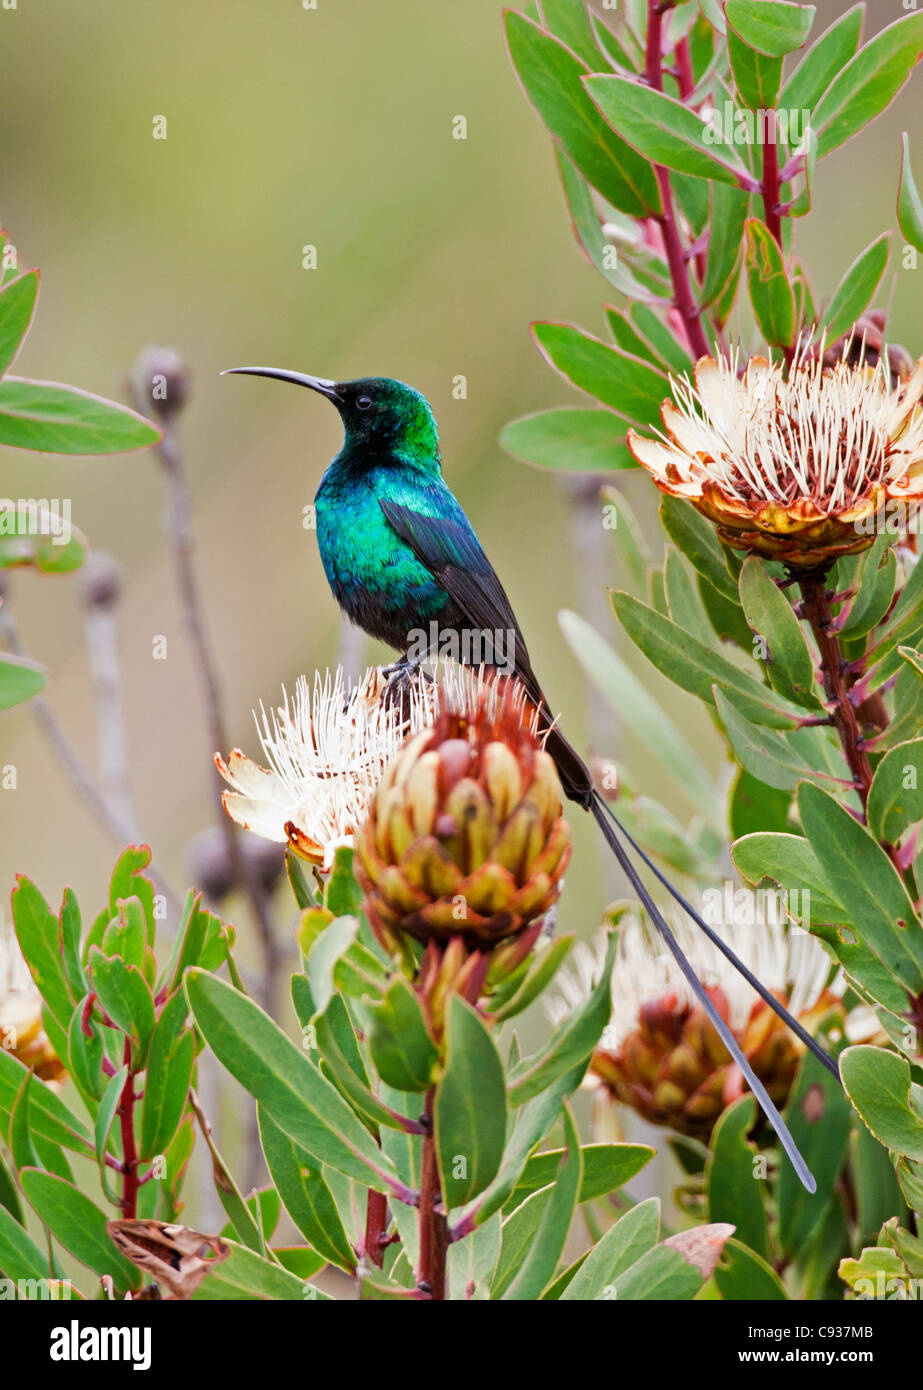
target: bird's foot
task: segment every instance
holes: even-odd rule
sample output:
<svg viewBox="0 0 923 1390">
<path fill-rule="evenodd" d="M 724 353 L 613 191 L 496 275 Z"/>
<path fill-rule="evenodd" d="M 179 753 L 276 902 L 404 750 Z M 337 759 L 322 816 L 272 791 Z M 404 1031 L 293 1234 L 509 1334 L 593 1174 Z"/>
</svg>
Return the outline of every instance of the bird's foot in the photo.
<svg viewBox="0 0 923 1390">
<path fill-rule="evenodd" d="M 421 680 L 433 685 L 433 679 L 421 666 L 419 661 L 406 656 L 383 669 L 382 674 L 386 677 L 387 682 L 381 696 L 382 704 L 386 707 L 397 706 L 406 720 L 410 716 L 412 696 L 415 684 Z"/>
</svg>

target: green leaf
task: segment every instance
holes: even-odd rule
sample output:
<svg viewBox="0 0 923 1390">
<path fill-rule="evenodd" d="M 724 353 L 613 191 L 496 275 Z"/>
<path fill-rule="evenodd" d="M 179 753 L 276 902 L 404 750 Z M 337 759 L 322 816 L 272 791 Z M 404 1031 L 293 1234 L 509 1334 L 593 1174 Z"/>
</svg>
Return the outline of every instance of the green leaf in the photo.
<svg viewBox="0 0 923 1390">
<path fill-rule="evenodd" d="M 722 1112 L 711 1136 L 709 1161 L 706 1174 L 708 1220 L 712 1223 L 730 1221 L 735 1226 L 738 1239 L 767 1260 L 770 1254 L 768 1219 L 762 1189 L 754 1163 L 758 1151 L 746 1140 L 756 1119 L 756 1101 L 748 1093 Z"/>
<path fill-rule="evenodd" d="M 713 705 L 713 685 L 734 696 L 737 708 L 753 722 L 776 728 L 790 726 L 791 718 L 784 708 L 785 702 L 718 653 L 685 632 L 670 620 L 625 592 L 616 591 L 611 596 L 616 613 L 627 633 L 651 663 L 677 685 Z"/>
<path fill-rule="evenodd" d="M 533 334 L 539 349 L 552 366 L 574 385 L 626 417 L 640 424 L 646 424 L 659 419 L 659 408 L 665 394 L 664 375 L 647 362 L 632 356 L 570 325 L 550 322 L 540 322 L 533 325 Z"/>
<path fill-rule="evenodd" d="M 361 1182 L 392 1191 L 397 1187 L 394 1170 L 349 1105 L 294 1044 L 255 1003 L 228 984 L 197 968 L 188 971 L 184 985 L 198 1026 L 221 1063 L 246 1087 L 281 1129 L 321 1162 Z"/>
<path fill-rule="evenodd" d="M 95 1119 L 95 1141 L 101 1184 L 106 1195 L 112 1199 L 112 1194 L 108 1187 L 105 1158 L 109 1145 L 109 1137 L 128 1074 L 127 1064 L 109 1078 L 105 1087 Z"/>
<path fill-rule="evenodd" d="M 438 1057 L 438 1052 L 428 1029 L 419 999 L 411 984 L 405 977 L 397 975 L 380 1003 L 369 1006 L 371 1021 L 368 1042 L 373 1062 L 382 1079 L 399 1091 L 422 1092 L 431 1086 Z"/>
<path fill-rule="evenodd" d="M 359 927 L 358 918 L 351 916 L 335 917 L 315 939 L 306 955 L 305 970 L 317 1012 L 324 1012 L 335 990 L 334 971 L 340 959 L 349 949 L 356 939 Z"/>
<path fill-rule="evenodd" d="M 886 108 L 901 89 L 920 57 L 923 46 L 923 12 L 900 18 L 873 37 L 841 70 L 821 99 L 813 114 L 812 125 L 818 136 L 820 158 L 825 156 L 851 138 Z"/>
<path fill-rule="evenodd" d="M 897 207 L 898 224 L 905 239 L 918 251 L 923 252 L 923 203 L 913 177 L 910 160 L 909 136 L 905 131 L 902 135 L 902 155 Z"/>
<path fill-rule="evenodd" d="M 133 965 L 143 973 L 148 943 L 145 916 L 141 901 L 136 897 L 119 901 L 117 914 L 108 925 L 103 937 L 102 950 L 106 956 L 119 956 L 126 965 Z"/>
<path fill-rule="evenodd" d="M 24 1228 L 4 1206 L 0 1206 L 0 1268 L 5 1279 L 17 1282 L 27 1280 L 47 1280 L 49 1276 L 49 1262 L 47 1253 L 43 1252 Z"/>
<path fill-rule="evenodd" d="M 669 274 L 665 263 L 643 244 L 620 245 L 618 251 L 602 228 L 591 188 L 562 148 L 556 150 L 559 172 L 575 235 L 587 259 L 619 293 L 630 295 L 649 292 L 669 292 Z M 613 210 L 613 217 L 620 215 Z"/>
<path fill-rule="evenodd" d="M 153 883 L 141 872 L 150 865 L 152 856 L 148 845 L 130 845 L 123 850 L 113 870 L 109 890 L 109 901 L 110 917 L 117 915 L 120 901 L 135 897 L 142 904 L 147 929 L 147 945 L 153 948 L 155 937 L 154 891 Z"/>
<path fill-rule="evenodd" d="M 552 1279 L 563 1251 L 573 1216 L 581 1183 L 582 1161 L 580 1145 L 570 1110 L 564 1105 L 564 1129 L 566 1152 L 534 1236 L 514 1278 L 503 1296 L 506 1300 L 535 1301 Z"/>
<path fill-rule="evenodd" d="M 52 1174 L 28 1167 L 20 1175 L 24 1194 L 38 1217 L 65 1249 L 69 1251 L 79 1262 L 100 1275 L 110 1274 L 119 1290 L 138 1288 L 141 1282 L 140 1272 L 115 1249 L 106 1231 L 106 1214 L 75 1186 Z"/>
<path fill-rule="evenodd" d="M 817 770 L 810 765 L 784 734 L 753 723 L 742 714 L 734 699 L 726 695 L 716 686 L 714 690 L 715 704 L 729 742 L 736 758 L 752 776 L 779 790 L 793 791 L 802 779 L 817 776 Z"/>
<path fill-rule="evenodd" d="M 738 602 L 738 587 L 728 569 L 725 553 L 710 522 L 685 500 L 664 495 L 660 503 L 660 518 L 666 532 L 695 568 L 723 596 L 733 602 Z"/>
<path fill-rule="evenodd" d="M 108 957 L 96 946 L 90 949 L 89 962 L 92 985 L 106 1014 L 131 1041 L 136 1070 L 144 1066 L 155 1023 L 155 1008 L 150 988 L 141 972 L 135 966 L 126 966 L 119 957 Z"/>
<path fill-rule="evenodd" d="M 233 1232 L 251 1250 L 260 1255 L 265 1254 L 265 1243 L 260 1220 L 260 1209 L 245 1202 L 240 1190 L 214 1140 L 208 1120 L 195 1098 L 191 1102 L 211 1158 L 213 1183 L 221 1204 L 230 1221 Z"/>
<path fill-rule="evenodd" d="M 30 270 L 6 282 L 0 290 L 0 376 L 6 373 L 16 356 L 31 324 L 38 292 L 39 274 L 37 270 Z"/>
<path fill-rule="evenodd" d="M 793 1257 L 808 1248 L 821 1226 L 828 1206 L 834 1199 L 834 1189 L 847 1157 L 850 1126 L 850 1109 L 841 1085 L 814 1056 L 804 1054 L 784 1111 L 784 1117 L 794 1140 L 817 1182 L 817 1193 L 808 1196 L 793 1172 L 789 1175 L 786 1165 L 780 1170 L 778 1192 L 778 1239 L 785 1253 Z"/>
<path fill-rule="evenodd" d="M 888 263 L 891 232 L 886 232 L 877 237 L 856 259 L 845 273 L 833 294 L 819 326 L 820 331 L 825 331 L 828 341 L 834 341 L 849 331 L 867 307 L 877 289 Z"/>
<path fill-rule="evenodd" d="M 817 709 L 821 705 L 815 690 L 813 661 L 802 628 L 790 604 L 774 582 L 760 557 L 751 554 L 744 562 L 739 579 L 740 599 L 750 628 L 765 639 L 768 647 L 767 671 L 774 688 L 787 698 L 809 708 Z"/>
<path fill-rule="evenodd" d="M 784 110 L 813 112 L 823 94 L 856 51 L 861 34 L 864 5 L 857 4 L 839 18 L 817 39 L 785 82 L 779 96 L 778 106 Z"/>
<path fill-rule="evenodd" d="M 607 1196 L 621 1187 L 639 1172 L 654 1156 L 654 1150 L 645 1145 L 617 1143 L 613 1144 L 590 1144 L 582 1148 L 583 1170 L 578 1202 L 583 1203 Z M 559 1148 L 535 1153 L 528 1160 L 506 1205 L 508 1210 L 512 1210 L 531 1193 L 553 1182 L 565 1152 Z"/>
<path fill-rule="evenodd" d="M 323 1177 L 321 1166 L 277 1125 L 263 1108 L 258 1108 L 260 1139 L 272 1180 L 290 1217 L 301 1234 L 322 1257 L 350 1274 L 355 1270 L 356 1257 L 340 1218 L 335 1202 Z"/>
<path fill-rule="evenodd" d="M 753 181 L 733 144 L 725 140 L 721 131 L 706 124 L 698 114 L 676 99 L 634 80 L 614 75 L 596 75 L 585 79 L 584 86 L 611 128 L 617 129 L 636 150 L 648 160 L 690 176 L 744 186 Z"/>
<path fill-rule="evenodd" d="M 59 574 L 74 571 L 83 564 L 88 548 L 86 537 L 61 514 L 33 499 L 10 506 L 8 498 L 0 510 L 0 569 L 30 566 L 42 573 Z"/>
<path fill-rule="evenodd" d="M 504 1207 L 514 1190 L 532 1151 L 547 1134 L 559 1116 L 563 1100 L 577 1087 L 585 1071 L 585 1062 L 581 1063 L 570 1072 L 557 1076 L 547 1088 L 522 1108 L 506 1146 L 500 1170 L 486 1192 L 465 1210 L 462 1220 L 471 1220 L 476 1227 L 485 1223 L 496 1211 Z"/>
<path fill-rule="evenodd" d="M 477 1012 L 457 995 L 448 997 L 445 1070 L 435 1093 L 435 1140 L 444 1205 L 450 1210 L 467 1202 L 485 1190 L 499 1170 L 506 1139 L 506 1093 L 503 1066 L 489 1031 Z"/>
<path fill-rule="evenodd" d="M 325 905 L 334 917 L 357 914 L 362 904 L 362 894 L 354 874 L 354 851 L 351 845 L 341 845 L 335 850 L 333 865 L 330 873 L 325 896 Z"/>
<path fill-rule="evenodd" d="M 141 1122 L 140 1152 L 142 1159 L 150 1159 L 166 1150 L 182 1120 L 195 1062 L 194 1034 L 184 1027 L 188 1016 L 188 1002 L 183 991 L 178 990 L 163 1007 L 153 1033 L 147 1066 Z"/>
<path fill-rule="evenodd" d="M 85 1153 L 93 1148 L 90 1134 L 83 1123 L 47 1085 L 36 1078 L 30 1097 L 30 1125 L 33 1131 L 52 1142 L 72 1150 Z M 28 1070 L 18 1059 L 0 1046 L 0 1116 L 3 1120 L 5 1129 Z"/>
<path fill-rule="evenodd" d="M 722 1298 L 729 1301 L 763 1301 L 786 1300 L 788 1296 L 780 1278 L 770 1264 L 761 1256 L 739 1241 L 733 1238 L 727 1241 L 713 1276 Z"/>
<path fill-rule="evenodd" d="M 135 411 L 74 387 L 51 382 L 26 380 L 6 375 L 0 383 L 0 445 L 67 455 L 105 454 L 130 451 L 158 443 L 162 432 Z"/>
<path fill-rule="evenodd" d="M 725 10 L 727 22 L 749 47 L 759 53 L 774 57 L 782 57 L 802 47 L 810 32 L 816 11 L 814 6 L 785 3 L 780 0 L 727 0 Z"/>
<path fill-rule="evenodd" d="M 611 975 L 615 957 L 616 937 L 612 933 L 608 940 L 606 958 L 598 981 L 583 1004 L 572 1012 L 554 1029 L 546 1046 L 538 1055 L 526 1058 L 514 1068 L 509 1078 L 509 1100 L 514 1105 L 520 1105 L 547 1088 L 561 1076 L 567 1074 L 578 1065 L 585 1066 L 609 1018 L 611 1009 Z"/>
<path fill-rule="evenodd" d="M 3 652 L 0 656 L 0 711 L 6 710 L 31 700 L 44 688 L 47 680 L 47 670 L 32 660 Z"/>
<path fill-rule="evenodd" d="M 749 218 L 745 228 L 746 238 L 745 259 L 751 304 L 760 330 L 769 345 L 789 348 L 793 343 L 795 331 L 795 316 L 794 297 L 782 253 L 769 228 L 758 219 Z"/>
<path fill-rule="evenodd" d="M 252 1301 L 263 1300 L 299 1302 L 306 1298 L 304 1280 L 280 1265 L 233 1241 L 225 1241 L 230 1250 L 228 1257 L 220 1261 L 211 1261 L 213 1265 L 191 1296 L 191 1301 L 240 1300 Z M 316 1289 L 312 1296 L 319 1298 L 327 1297 Z"/>
<path fill-rule="evenodd" d="M 597 47 L 585 8 L 582 0 L 542 0 L 542 17 L 547 28 L 573 52 L 578 55 L 589 70 L 593 71 L 601 67 L 602 55 Z"/>
<path fill-rule="evenodd" d="M 706 273 L 700 295 L 701 306 L 706 307 L 718 300 L 736 278 L 741 264 L 745 225 L 749 209 L 750 195 L 745 191 L 722 182 L 712 182 L 710 192 L 711 202 L 710 231 L 706 262 Z"/>
<path fill-rule="evenodd" d="M 644 1255 L 653 1249 L 658 1238 L 660 1227 L 660 1200 L 651 1196 L 623 1214 L 596 1244 L 561 1296 L 561 1301 L 583 1301 L 604 1298 L 611 1287 Z"/>
<path fill-rule="evenodd" d="M 537 957 L 516 990 L 501 1007 L 491 1008 L 490 1015 L 493 1020 L 502 1022 L 524 1011 L 547 988 L 574 944 L 575 937 L 571 935 L 554 939 Z"/>
<path fill-rule="evenodd" d="M 662 205 L 653 169 L 608 125 L 590 99 L 581 81 L 588 71 L 583 62 L 556 39 L 519 14 L 509 11 L 504 18 L 511 59 L 525 92 L 545 124 L 589 183 L 616 208 L 635 217 L 661 212 Z"/>
<path fill-rule="evenodd" d="M 560 408 L 546 411 L 519 419 L 507 425 L 500 435 L 500 444 L 509 454 L 542 468 L 595 472 L 637 467 L 625 443 L 626 423 L 608 410 Z"/>
<path fill-rule="evenodd" d="M 62 1028 L 68 1030 L 75 1002 L 70 995 L 59 946 L 58 920 L 35 885 L 28 879 L 19 874 L 11 901 L 16 936 L 35 983 L 52 1013 Z"/>
<path fill-rule="evenodd" d="M 565 610 L 558 617 L 565 638 L 587 675 L 619 714 L 645 749 L 673 776 L 681 767 L 684 783 L 692 800 L 714 819 L 718 814 L 715 788 L 701 760 L 649 692 L 612 647 L 580 616 Z"/>
<path fill-rule="evenodd" d="M 850 1142 L 850 1164 L 856 1195 L 857 1221 L 857 1235 L 862 1245 L 872 1242 L 883 1224 L 896 1212 L 901 1213 L 903 1199 L 888 1150 L 870 1132 L 864 1124 L 855 1124 Z"/>
<path fill-rule="evenodd" d="M 888 1148 L 914 1162 L 923 1162 L 923 1120 L 911 1105 L 911 1069 L 905 1058 L 885 1049 L 863 1044 L 847 1048 L 839 1059 L 843 1083 L 850 1100 L 863 1122 L 875 1137 Z"/>
<path fill-rule="evenodd" d="M 732 787 L 729 808 L 730 827 L 732 840 L 738 840 L 755 832 L 764 831 L 786 833 L 789 826 L 789 810 L 792 800 L 791 795 L 768 785 L 742 767 Z"/>
<path fill-rule="evenodd" d="M 743 104 L 752 112 L 768 112 L 775 108 L 782 77 L 783 61 L 780 57 L 766 56 L 749 47 L 730 26 L 727 35 L 727 44 L 735 86 Z"/>
<path fill-rule="evenodd" d="M 700 1270 L 677 1249 L 669 1247 L 665 1242 L 643 1255 L 610 1286 L 617 1301 L 690 1301 L 703 1285 L 704 1278 Z"/>
<path fill-rule="evenodd" d="M 923 986 L 923 933 L 903 883 L 894 866 L 866 829 L 835 799 L 807 782 L 799 788 L 798 805 L 804 830 L 838 898 L 849 905 L 850 917 L 859 925 L 862 942 L 869 947 L 904 988 L 918 992 Z"/>
<path fill-rule="evenodd" d="M 451 1299 L 489 1298 L 488 1281 L 500 1255 L 502 1217 L 497 1213 L 492 1219 L 476 1229 L 462 1240 L 449 1244 L 447 1259 L 447 1279 Z"/>
<path fill-rule="evenodd" d="M 923 739 L 917 739 L 896 745 L 878 763 L 869 793 L 867 811 L 869 828 L 877 840 L 895 844 L 908 827 L 923 818 Z"/>
</svg>

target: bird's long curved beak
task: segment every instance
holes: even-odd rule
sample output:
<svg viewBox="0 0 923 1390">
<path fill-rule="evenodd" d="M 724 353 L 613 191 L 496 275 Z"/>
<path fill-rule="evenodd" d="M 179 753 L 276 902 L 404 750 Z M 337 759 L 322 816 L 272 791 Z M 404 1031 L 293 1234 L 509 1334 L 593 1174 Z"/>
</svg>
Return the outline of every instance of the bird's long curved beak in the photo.
<svg viewBox="0 0 923 1390">
<path fill-rule="evenodd" d="M 289 370 L 264 367 L 243 367 L 239 368 L 227 369 L 220 374 L 246 374 L 274 378 L 303 386 L 318 392 L 338 404 L 342 399 L 337 390 L 337 382 Z"/>
</svg>

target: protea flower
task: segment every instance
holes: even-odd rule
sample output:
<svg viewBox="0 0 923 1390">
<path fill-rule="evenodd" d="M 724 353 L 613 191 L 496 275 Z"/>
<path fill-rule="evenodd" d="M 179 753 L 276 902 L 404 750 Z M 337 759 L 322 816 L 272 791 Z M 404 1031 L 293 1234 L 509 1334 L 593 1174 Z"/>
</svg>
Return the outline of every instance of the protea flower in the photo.
<svg viewBox="0 0 923 1390">
<path fill-rule="evenodd" d="M 562 814 L 561 791 L 554 766 L 535 729 L 535 713 L 516 681 L 457 673 L 444 683 L 436 723 L 410 739 L 384 772 L 356 841 L 357 869 L 369 921 L 387 950 L 396 951 L 405 935 L 426 943 L 461 937 L 469 947 L 492 946 L 521 933 L 542 918 L 557 899 L 570 850 L 569 828 Z"/>
<path fill-rule="evenodd" d="M 870 367 L 864 357 L 852 362 L 848 352 L 831 367 L 804 347 L 789 366 L 753 357 L 739 376 L 736 357 L 698 360 L 693 381 L 673 379 L 674 400 L 662 403 L 663 435 L 653 440 L 628 430 L 629 449 L 662 491 L 686 499 L 717 525 L 720 538 L 730 545 L 783 561 L 793 570 L 822 570 L 838 557 L 870 546 L 880 517 L 891 502 L 913 509 L 923 497 L 923 358 L 899 387 L 893 389 L 887 356 L 883 355 Z"/>
<path fill-rule="evenodd" d="M 264 838 L 289 845 L 301 856 L 320 867 L 328 867 L 338 845 L 351 844 L 358 826 L 364 819 L 382 771 L 409 735 L 417 732 L 434 716 L 437 697 L 434 687 L 422 681 L 415 684 L 402 704 L 381 702 L 386 679 L 380 670 L 370 668 L 358 685 L 348 686 L 342 670 L 315 676 L 313 695 L 305 677 L 299 677 L 293 699 L 283 690 L 283 704 L 276 710 L 253 712 L 267 767 L 260 766 L 235 748 L 226 762 L 216 753 L 217 768 L 232 789 L 221 796 L 226 811 L 238 824 Z"/>
<path fill-rule="evenodd" d="M 629 911 L 620 919 L 618 949 L 612 977 L 613 1014 L 590 1064 L 589 1081 L 606 1098 L 626 1104 L 650 1122 L 706 1141 L 721 1111 L 744 1092 L 742 1075 L 700 1006 L 694 1000 L 673 959 L 646 920 Z M 776 1106 L 785 1104 L 804 1046 L 685 917 L 671 916 L 673 931 Z M 828 987 L 832 964 L 820 944 L 808 934 L 788 931 L 781 920 L 771 919 L 763 925 L 722 925 L 722 935 L 750 968 L 806 1026 L 836 1003 L 842 988 L 841 977 Z M 557 976 L 560 994 L 545 1006 L 553 1022 L 558 1023 L 586 994 L 602 963 L 599 947 L 578 947 L 574 965 Z"/>
<path fill-rule="evenodd" d="M 66 1072 L 43 1028 L 42 1021 L 42 1000 L 30 974 L 13 931 L 0 917 L 0 1047 L 11 1053 L 46 1082 L 55 1083 L 64 1079 Z"/>
</svg>

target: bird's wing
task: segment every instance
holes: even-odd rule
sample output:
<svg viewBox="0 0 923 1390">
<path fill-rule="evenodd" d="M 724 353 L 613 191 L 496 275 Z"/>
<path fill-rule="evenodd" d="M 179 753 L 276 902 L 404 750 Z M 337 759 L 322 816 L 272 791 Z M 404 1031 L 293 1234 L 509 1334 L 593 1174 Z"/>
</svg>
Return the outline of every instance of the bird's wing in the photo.
<svg viewBox="0 0 923 1390">
<path fill-rule="evenodd" d="M 398 536 L 410 547 L 418 561 L 428 569 L 472 629 L 512 631 L 515 639 L 515 669 L 530 694 L 539 702 L 543 698 L 532 669 L 526 645 L 507 594 L 466 519 L 461 522 L 444 516 L 436 518 L 421 513 L 405 505 L 386 499 L 378 499 L 385 517 Z"/>
</svg>

